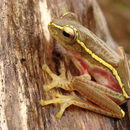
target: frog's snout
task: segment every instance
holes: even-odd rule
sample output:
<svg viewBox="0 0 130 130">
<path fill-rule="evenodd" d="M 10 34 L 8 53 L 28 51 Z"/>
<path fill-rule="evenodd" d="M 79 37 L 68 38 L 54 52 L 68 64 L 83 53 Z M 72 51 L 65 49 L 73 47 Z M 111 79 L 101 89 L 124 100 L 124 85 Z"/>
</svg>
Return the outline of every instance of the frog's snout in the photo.
<svg viewBox="0 0 130 130">
<path fill-rule="evenodd" d="M 52 25 L 53 24 L 52 21 L 48 24 L 48 27 Z"/>
<path fill-rule="evenodd" d="M 50 32 L 53 37 L 57 37 L 58 35 L 59 30 L 58 32 L 59 28 L 57 28 L 57 26 L 52 22 L 50 22 L 48 25 L 49 32 Z"/>
<path fill-rule="evenodd" d="M 55 30 L 53 25 L 51 21 L 48 25 L 48 29 L 49 31 L 52 35 L 55 34 Z"/>
<path fill-rule="evenodd" d="M 52 23 L 51 21 L 48 25 L 49 32 L 52 28 Z"/>
</svg>

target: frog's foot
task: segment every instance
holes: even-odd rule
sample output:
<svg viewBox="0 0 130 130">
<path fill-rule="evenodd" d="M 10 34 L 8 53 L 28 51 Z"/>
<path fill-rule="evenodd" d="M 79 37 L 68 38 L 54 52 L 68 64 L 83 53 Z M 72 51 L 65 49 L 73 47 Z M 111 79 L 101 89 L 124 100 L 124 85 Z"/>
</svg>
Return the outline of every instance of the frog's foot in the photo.
<svg viewBox="0 0 130 130">
<path fill-rule="evenodd" d="M 87 109 L 94 112 L 108 116 L 116 118 L 120 118 L 124 117 L 125 114 L 122 109 L 120 114 L 118 113 L 114 113 L 110 111 L 107 111 L 103 109 L 96 105 L 95 105 L 89 101 L 88 100 L 84 100 L 80 98 L 73 92 L 72 91 L 71 95 L 63 95 L 59 94 L 59 93 L 55 95 L 56 97 L 56 98 L 49 100 L 41 100 L 40 104 L 43 106 L 45 106 L 51 104 L 59 103 L 60 105 L 60 109 L 58 113 L 56 115 L 57 118 L 60 119 L 65 111 L 70 105 L 74 105 L 82 108 Z"/>
<path fill-rule="evenodd" d="M 43 66 L 43 70 L 48 73 L 51 78 L 52 78 L 52 82 L 49 84 L 44 85 L 44 87 L 45 91 L 49 91 L 50 89 L 58 87 L 57 88 L 59 87 L 64 89 L 65 90 L 71 90 L 70 84 L 72 81 L 72 77 L 69 79 L 66 78 L 66 72 L 64 67 L 63 66 L 60 70 L 61 74 L 59 75 L 54 74 L 46 64 Z"/>
<path fill-rule="evenodd" d="M 45 106 L 51 104 L 59 103 L 60 105 L 60 109 L 58 113 L 57 112 L 56 116 L 59 120 L 62 116 L 67 107 L 69 107 L 71 105 L 82 106 L 84 102 L 85 106 L 87 104 L 79 98 L 79 97 L 74 94 L 74 92 L 72 92 L 71 95 L 65 95 L 59 94 L 59 93 L 55 95 L 56 97 L 56 98 L 49 100 L 41 100 L 41 103 L 39 103 L 43 106 Z"/>
</svg>

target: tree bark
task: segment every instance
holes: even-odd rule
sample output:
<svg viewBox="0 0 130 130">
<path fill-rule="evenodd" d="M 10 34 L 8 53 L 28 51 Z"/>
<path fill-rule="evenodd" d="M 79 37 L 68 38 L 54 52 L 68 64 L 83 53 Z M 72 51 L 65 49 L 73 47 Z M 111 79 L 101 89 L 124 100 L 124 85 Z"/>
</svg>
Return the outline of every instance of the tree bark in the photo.
<svg viewBox="0 0 130 130">
<path fill-rule="evenodd" d="M 107 117 L 79 108 L 75 107 L 70 107 L 66 110 L 64 115 L 61 120 L 56 120 L 55 115 L 58 109 L 55 105 L 50 105 L 43 108 L 40 104 L 40 99 L 48 99 L 52 96 L 50 96 L 55 90 L 48 92 L 44 92 L 44 83 L 50 81 L 48 76 L 42 71 L 42 67 L 45 62 L 56 72 L 56 62 L 58 62 L 57 58 L 57 54 L 54 50 L 55 45 L 53 40 L 51 38 L 47 28 L 47 24 L 52 20 L 50 19 L 58 17 L 64 12 L 69 11 L 73 12 L 77 14 L 81 23 L 95 33 L 99 37 L 103 40 L 110 46 L 116 50 L 117 45 L 112 39 L 109 33 L 106 22 L 97 2 L 94 0 L 81 0 L 83 1 L 75 0 L 35 0 L 0 0 L 0 30 L 1 28 L 0 37 L 0 97 L 0 130 L 45 130 L 43 129 L 52 130 L 74 130 L 72 129 L 81 130 L 90 130 L 88 129 L 95 130 L 114 130 L 116 129 L 121 130 L 125 130 L 130 129 L 130 103 L 125 104 L 123 107 L 126 113 L 126 117 L 120 120 Z"/>
</svg>

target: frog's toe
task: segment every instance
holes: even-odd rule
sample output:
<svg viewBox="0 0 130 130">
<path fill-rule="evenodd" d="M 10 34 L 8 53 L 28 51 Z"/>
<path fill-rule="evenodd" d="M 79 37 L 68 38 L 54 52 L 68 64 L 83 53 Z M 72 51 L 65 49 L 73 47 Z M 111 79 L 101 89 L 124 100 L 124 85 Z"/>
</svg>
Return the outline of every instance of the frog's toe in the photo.
<svg viewBox="0 0 130 130">
<path fill-rule="evenodd" d="M 59 84 L 56 82 L 52 82 L 52 83 L 44 85 L 44 89 L 46 92 L 52 89 L 53 88 L 54 88 Z"/>
<path fill-rule="evenodd" d="M 60 71 L 61 74 L 59 76 L 54 73 L 53 73 L 47 64 L 44 64 L 42 68 L 44 71 L 48 73 L 53 80 L 59 79 L 59 77 L 61 78 L 65 78 L 66 76 L 65 75 L 66 71 L 64 67 L 62 66 L 64 65 L 61 66 Z"/>
<path fill-rule="evenodd" d="M 61 118 L 67 107 L 70 107 L 68 106 L 72 105 L 72 103 L 66 102 L 67 103 L 60 104 L 60 109 L 58 113 L 56 115 L 57 118 L 60 119 L 61 119 Z"/>
<path fill-rule="evenodd" d="M 40 104 L 43 106 L 44 106 L 48 105 L 49 101 L 48 103 L 49 99 L 48 101 L 44 100 L 40 100 Z"/>
<path fill-rule="evenodd" d="M 46 105 L 58 103 L 62 103 L 62 99 L 58 98 L 53 98 L 55 99 L 45 100 L 41 100 L 40 103 L 42 106 L 46 106 Z"/>
<path fill-rule="evenodd" d="M 49 74 L 52 79 L 55 79 L 59 77 L 60 76 L 58 76 L 54 73 L 53 73 L 47 64 L 44 64 L 42 67 L 43 70 Z"/>
</svg>

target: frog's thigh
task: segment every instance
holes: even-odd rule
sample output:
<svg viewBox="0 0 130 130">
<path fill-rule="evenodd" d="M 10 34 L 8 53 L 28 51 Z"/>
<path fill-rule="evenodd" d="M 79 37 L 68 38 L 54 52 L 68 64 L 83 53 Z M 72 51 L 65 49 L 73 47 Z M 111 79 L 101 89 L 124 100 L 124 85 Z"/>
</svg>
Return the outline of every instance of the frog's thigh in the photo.
<svg viewBox="0 0 130 130">
<path fill-rule="evenodd" d="M 60 109 L 56 116 L 56 117 L 60 119 L 62 116 L 67 107 L 71 106 L 69 105 L 74 105 L 82 108 L 87 109 L 94 112 L 108 116 L 117 118 L 121 118 L 120 115 L 119 115 L 116 113 L 111 112 L 104 110 L 97 106 L 92 104 L 92 103 L 87 100 L 85 102 L 84 100 L 80 98 L 76 95 L 73 93 L 70 95 L 60 95 L 62 94 L 57 95 L 57 98 L 50 100 L 45 100 L 47 101 L 41 100 L 41 105 L 43 106 L 51 104 L 59 103 L 60 105 Z"/>
<path fill-rule="evenodd" d="M 108 114 L 106 113 L 106 114 L 103 112 L 104 115 L 106 115 L 119 118 L 123 118 L 125 114 L 121 109 L 114 101 L 104 94 L 99 91 L 98 90 L 95 86 L 95 82 L 93 85 L 93 82 L 85 80 L 82 80 L 80 77 L 76 79 L 75 80 L 73 83 L 73 88 L 77 91 L 87 99 L 95 104 L 104 110 L 105 112 L 110 112 L 110 114 Z M 96 111 L 97 112 L 102 114 L 103 113 L 98 111 L 100 110 Z"/>
</svg>

